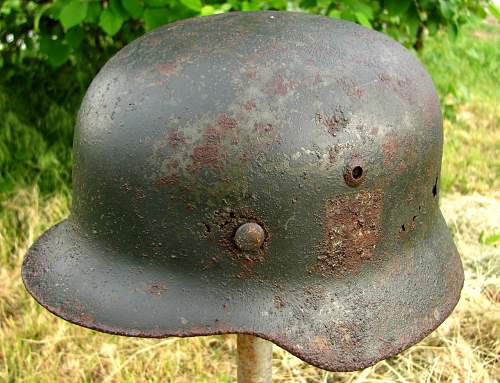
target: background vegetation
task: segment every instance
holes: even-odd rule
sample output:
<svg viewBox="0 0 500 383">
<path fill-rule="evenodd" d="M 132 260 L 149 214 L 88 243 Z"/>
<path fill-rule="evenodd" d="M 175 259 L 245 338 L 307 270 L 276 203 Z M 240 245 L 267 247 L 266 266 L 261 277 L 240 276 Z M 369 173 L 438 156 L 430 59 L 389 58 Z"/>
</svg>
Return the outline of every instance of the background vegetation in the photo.
<svg viewBox="0 0 500 383">
<path fill-rule="evenodd" d="M 235 344 L 233 335 L 187 339 L 144 340 L 115 337 L 79 328 L 56 318 L 37 305 L 24 290 L 20 277 L 20 267 L 24 253 L 39 234 L 69 214 L 73 126 L 81 98 L 92 77 L 110 55 L 133 38 L 158 25 L 185 17 L 237 10 L 273 9 L 300 10 L 348 19 L 384 31 L 415 51 L 433 77 L 439 92 L 445 117 L 445 141 L 442 183 L 442 207 L 459 248 L 466 270 L 466 282 L 461 301 L 452 316 L 436 331 L 416 346 L 398 356 L 357 373 L 328 373 L 309 366 L 276 347 L 273 360 L 275 381 L 287 382 L 497 382 L 500 375 L 500 154 L 500 29 L 497 8 L 489 2 L 468 0 L 336 1 L 324 0 L 284 1 L 115 0 L 105 1 L 58 0 L 51 1 L 0 0 L 0 382 L 143 382 L 147 381 L 204 382 L 232 382 L 235 378 Z"/>
</svg>

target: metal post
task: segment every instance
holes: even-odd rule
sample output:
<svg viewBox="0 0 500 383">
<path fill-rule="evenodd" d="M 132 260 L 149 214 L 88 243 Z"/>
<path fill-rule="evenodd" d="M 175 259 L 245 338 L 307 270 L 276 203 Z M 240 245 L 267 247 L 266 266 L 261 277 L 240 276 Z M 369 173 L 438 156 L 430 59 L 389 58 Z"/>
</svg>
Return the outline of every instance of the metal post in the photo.
<svg viewBox="0 0 500 383">
<path fill-rule="evenodd" d="M 238 352 L 237 379 L 238 383 L 272 383 L 272 343 L 260 338 L 248 335 L 238 334 L 237 337 L 237 354 Z"/>
</svg>

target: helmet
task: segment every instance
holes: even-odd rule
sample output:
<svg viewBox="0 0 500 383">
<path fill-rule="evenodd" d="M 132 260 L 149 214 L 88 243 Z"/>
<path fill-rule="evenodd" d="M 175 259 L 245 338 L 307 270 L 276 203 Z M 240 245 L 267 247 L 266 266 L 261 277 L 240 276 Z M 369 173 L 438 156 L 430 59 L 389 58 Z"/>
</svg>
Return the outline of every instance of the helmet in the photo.
<svg viewBox="0 0 500 383">
<path fill-rule="evenodd" d="M 70 217 L 44 233 L 27 253 L 22 270 L 25 286 L 41 305 L 70 322 L 108 333 L 141 337 L 192 336 L 240 332 L 265 338 L 311 364 L 334 372 L 360 369 L 402 351 L 434 330 L 450 313 L 458 301 L 463 282 L 462 264 L 437 203 L 442 151 L 442 117 L 432 80 L 412 54 L 387 36 L 348 22 L 298 13 L 258 12 L 226 14 L 177 22 L 146 34 L 118 52 L 96 76 L 81 105 L 74 140 L 73 206 Z"/>
</svg>

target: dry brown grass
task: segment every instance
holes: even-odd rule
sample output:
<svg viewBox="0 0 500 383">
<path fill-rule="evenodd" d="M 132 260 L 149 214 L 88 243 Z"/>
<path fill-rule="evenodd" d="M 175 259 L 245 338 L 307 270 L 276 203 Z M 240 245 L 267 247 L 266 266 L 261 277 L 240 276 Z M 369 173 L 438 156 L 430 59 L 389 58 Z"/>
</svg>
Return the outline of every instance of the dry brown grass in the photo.
<svg viewBox="0 0 500 383">
<path fill-rule="evenodd" d="M 146 340 L 112 336 L 84 329 L 67 323 L 55 317 L 36 304 L 24 290 L 20 277 L 20 267 L 23 255 L 35 238 L 46 228 L 68 213 L 68 199 L 62 195 L 41 201 L 35 190 L 20 190 L 14 199 L 3 203 L 2 207 L 7 214 L 0 229 L 0 258 L 9 262 L 2 262 L 0 273 L 0 381 L 12 382 L 232 382 L 235 378 L 235 335 L 180 339 Z M 350 373 L 329 373 L 310 366 L 277 347 L 274 348 L 273 361 L 274 382 L 496 382 L 500 372 L 499 356 L 500 348 L 500 289 L 499 272 L 500 250 L 498 246 L 482 244 L 478 241 L 483 231 L 483 236 L 500 232 L 500 199 L 493 197 L 451 195 L 442 201 L 443 210 L 454 234 L 466 268 L 466 281 L 461 300 L 455 311 L 438 330 L 417 345 L 398 356 L 360 372 Z"/>
</svg>

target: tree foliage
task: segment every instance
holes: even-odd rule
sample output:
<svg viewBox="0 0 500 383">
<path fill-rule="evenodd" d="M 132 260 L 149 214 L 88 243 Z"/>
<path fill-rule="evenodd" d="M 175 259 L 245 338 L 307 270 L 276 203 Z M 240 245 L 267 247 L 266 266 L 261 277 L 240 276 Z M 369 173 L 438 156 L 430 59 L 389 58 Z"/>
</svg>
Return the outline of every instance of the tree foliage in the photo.
<svg viewBox="0 0 500 383">
<path fill-rule="evenodd" d="M 42 0 L 37 2 L 24 0 L 0 0 L 0 68 L 3 67 L 4 79 L 16 75 L 16 71 L 32 66 L 33 61 L 44 61 L 54 68 L 66 65 L 83 73 L 92 72 L 115 51 L 144 32 L 179 19 L 195 16 L 203 16 L 232 11 L 253 11 L 266 9 L 279 10 L 304 11 L 353 21 L 370 28 L 380 30 L 394 37 L 407 46 L 412 46 L 418 49 L 422 47 L 425 34 L 433 34 L 445 29 L 450 37 L 454 38 L 462 25 L 473 17 L 484 17 L 488 6 L 492 13 L 498 15 L 498 9 L 488 0 L 382 0 L 378 1 L 360 0 L 253 0 L 247 1 L 221 0 Z"/>
</svg>

